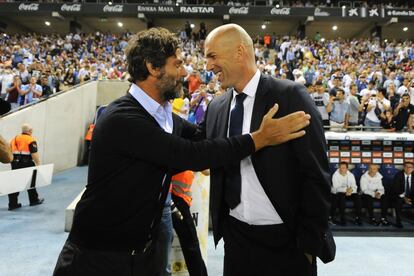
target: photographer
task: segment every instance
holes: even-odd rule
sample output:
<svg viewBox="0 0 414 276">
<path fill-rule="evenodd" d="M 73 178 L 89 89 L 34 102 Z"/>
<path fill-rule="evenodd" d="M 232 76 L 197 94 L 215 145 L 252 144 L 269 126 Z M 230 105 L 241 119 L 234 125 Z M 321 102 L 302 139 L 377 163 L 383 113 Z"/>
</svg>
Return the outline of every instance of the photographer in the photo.
<svg viewBox="0 0 414 276">
<path fill-rule="evenodd" d="M 408 127 L 409 131 L 412 131 L 412 120 L 410 120 L 410 115 L 414 114 L 414 106 L 410 102 L 410 95 L 407 93 L 402 95 L 401 101 L 394 111 L 394 115 L 396 123 L 396 130 L 399 131 L 403 129 L 406 125 Z"/>
<path fill-rule="evenodd" d="M 190 103 L 190 108 L 189 121 L 198 124 L 202 122 L 203 121 L 205 112 L 210 101 L 213 99 L 213 95 L 209 93 L 207 93 L 206 88 L 206 84 L 201 84 L 198 90 L 193 93 L 192 96 Z"/>
<path fill-rule="evenodd" d="M 329 102 L 327 106 L 327 112 L 330 112 L 330 122 L 331 130 L 338 129 L 340 129 L 344 127 L 345 118 L 345 114 L 347 113 L 349 108 L 349 104 L 345 99 L 345 93 L 343 89 L 341 88 L 337 88 L 336 91 L 336 97 L 332 95 L 330 97 Z"/>
<path fill-rule="evenodd" d="M 375 97 L 375 95 L 371 95 L 370 99 L 368 102 L 367 113 L 364 124 L 365 126 L 380 127 L 381 118 L 384 118 L 383 112 L 391 107 L 390 106 L 390 102 L 385 97 L 386 90 L 384 88 L 380 88 L 377 93 Z M 375 128 L 371 129 L 367 129 L 370 130 L 375 130 Z"/>
</svg>

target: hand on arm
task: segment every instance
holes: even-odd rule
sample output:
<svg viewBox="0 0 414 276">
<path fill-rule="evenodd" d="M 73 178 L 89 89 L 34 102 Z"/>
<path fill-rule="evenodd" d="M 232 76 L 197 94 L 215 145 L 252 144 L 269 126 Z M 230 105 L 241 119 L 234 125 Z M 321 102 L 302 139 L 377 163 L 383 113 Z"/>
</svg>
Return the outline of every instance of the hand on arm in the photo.
<svg viewBox="0 0 414 276">
<path fill-rule="evenodd" d="M 306 134 L 303 128 L 309 125 L 310 121 L 310 115 L 302 111 L 295 112 L 278 119 L 273 119 L 273 117 L 277 112 L 279 107 L 276 103 L 263 118 L 260 128 L 255 132 L 252 133 L 252 137 L 257 151 L 266 146 L 276 145 L 284 143 L 291 140 L 296 139 Z"/>
</svg>

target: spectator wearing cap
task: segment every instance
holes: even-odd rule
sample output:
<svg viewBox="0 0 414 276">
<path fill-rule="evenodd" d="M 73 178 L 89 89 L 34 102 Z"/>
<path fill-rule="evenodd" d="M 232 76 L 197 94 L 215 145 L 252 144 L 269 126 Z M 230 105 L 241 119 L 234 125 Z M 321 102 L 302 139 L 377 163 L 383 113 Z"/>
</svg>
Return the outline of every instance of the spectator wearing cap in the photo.
<svg viewBox="0 0 414 276">
<path fill-rule="evenodd" d="M 349 104 L 348 109 L 345 116 L 345 122 L 344 127 L 346 128 L 349 126 L 357 126 L 358 124 L 359 114 L 360 108 L 360 104 L 359 100 L 357 96 L 358 90 L 356 84 L 351 84 L 350 87 L 350 92 L 347 101 Z"/>
<path fill-rule="evenodd" d="M 414 114 L 414 105 L 410 103 L 410 95 L 407 93 L 402 95 L 401 101 L 394 111 L 394 113 L 396 124 L 396 130 L 399 131 L 403 129 L 406 125 L 411 132 L 413 129 L 411 117 L 412 114 Z"/>
<path fill-rule="evenodd" d="M 316 92 L 312 94 L 311 93 L 312 100 L 313 99 L 318 110 L 321 115 L 323 121 L 323 125 L 326 126 L 330 126 L 329 115 L 327 108 L 329 101 L 329 94 L 325 92 L 325 88 L 322 83 L 323 82 L 317 81 L 315 84 L 315 88 Z"/>
<path fill-rule="evenodd" d="M 390 107 L 390 102 L 385 97 L 385 89 L 381 88 L 382 89 L 379 89 L 376 95 L 371 95 L 369 102 L 368 100 L 367 112 L 364 124 L 366 126 L 379 127 L 380 125 L 381 116 L 386 109 L 387 111 Z M 371 129 L 374 130 L 376 129 Z"/>
<path fill-rule="evenodd" d="M 332 95 L 330 95 L 330 99 L 326 108 L 328 113 L 330 113 L 330 122 L 331 130 L 340 129 L 344 127 L 345 120 L 345 116 L 348 111 L 349 107 L 349 103 L 345 100 L 345 93 L 343 89 L 339 88 L 338 88 L 336 92 L 336 97 Z"/>
</svg>

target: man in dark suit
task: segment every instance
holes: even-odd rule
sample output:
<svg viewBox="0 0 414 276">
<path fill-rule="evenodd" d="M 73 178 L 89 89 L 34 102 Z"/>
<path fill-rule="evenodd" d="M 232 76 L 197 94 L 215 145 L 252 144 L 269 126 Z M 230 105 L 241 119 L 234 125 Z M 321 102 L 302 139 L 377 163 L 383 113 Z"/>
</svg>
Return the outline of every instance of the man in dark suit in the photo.
<svg viewBox="0 0 414 276">
<path fill-rule="evenodd" d="M 413 173 L 414 171 L 414 164 L 410 162 L 406 162 L 404 165 L 404 169 L 398 172 L 394 177 L 392 184 L 392 191 L 394 199 L 394 203 L 396 214 L 396 222 L 395 226 L 398 228 L 403 228 L 403 225 L 401 221 L 401 214 L 402 208 L 404 204 L 410 205 L 411 207 L 413 206 L 414 192 L 414 181 Z"/>
<path fill-rule="evenodd" d="M 225 166 L 239 161 L 268 145 L 276 145 L 303 136 L 302 128 L 309 124 L 310 117 L 303 112 L 297 112 L 280 119 L 272 119 L 278 108 L 272 106 L 264 118 L 259 130 L 246 135 L 194 142 L 187 138 L 198 139 L 197 127 L 172 114 L 170 99 L 176 96 L 180 80 L 186 75 L 177 38 L 167 30 L 154 28 L 139 33 L 131 38 L 126 49 L 127 64 L 132 84 L 126 96 L 117 99 L 106 108 L 95 127 L 92 138 L 87 187 L 76 207 L 71 231 L 58 259 L 54 274 L 56 276 L 115 275 L 119 276 L 142 275 L 146 276 L 165 275 L 165 266 L 159 265 L 166 260 L 159 260 L 164 253 L 159 251 L 160 241 L 157 237 L 157 230 L 171 178 L 177 171 L 189 169 L 197 171 L 212 167 Z"/>
<path fill-rule="evenodd" d="M 311 124 L 305 128 L 306 135 L 300 138 L 277 146 L 269 147 L 229 166 L 211 168 L 211 212 L 215 244 L 223 237 L 225 253 L 224 266 L 224 275 L 229 276 L 273 275 L 294 276 L 316 275 L 316 256 L 326 262 L 333 260 L 335 253 L 335 244 L 328 228 L 328 221 L 330 190 L 330 178 L 326 150 L 326 146 L 321 117 L 304 87 L 291 81 L 279 80 L 260 73 L 256 66 L 252 40 L 243 28 L 235 24 L 229 24 L 217 28 L 210 33 L 205 43 L 205 53 L 207 61 L 207 68 L 216 74 L 223 88 L 230 88 L 227 92 L 210 103 L 204 124 L 207 138 L 222 138 L 243 133 L 248 133 L 260 127 L 262 117 L 268 108 L 277 103 L 279 107 L 278 117 L 303 109 L 312 116 Z"/>
</svg>

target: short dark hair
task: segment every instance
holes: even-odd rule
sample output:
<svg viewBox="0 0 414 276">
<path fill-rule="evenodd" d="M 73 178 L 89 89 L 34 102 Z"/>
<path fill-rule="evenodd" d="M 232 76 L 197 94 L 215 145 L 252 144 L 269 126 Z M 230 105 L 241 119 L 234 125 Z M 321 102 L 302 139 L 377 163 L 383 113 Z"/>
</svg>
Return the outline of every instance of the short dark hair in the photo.
<svg viewBox="0 0 414 276">
<path fill-rule="evenodd" d="M 377 92 L 378 94 L 378 92 L 385 96 L 386 94 L 386 89 L 384 88 L 379 88 Z"/>
<path fill-rule="evenodd" d="M 139 32 L 130 39 L 125 51 L 126 56 L 127 70 L 131 77 L 129 80 L 134 83 L 137 81 L 142 81 L 148 78 L 149 73 L 146 66 L 146 62 L 151 63 L 153 67 L 160 68 L 164 66 L 168 57 L 174 56 L 179 46 L 179 39 L 172 33 L 164 28 L 151 28 L 151 29 Z"/>
<path fill-rule="evenodd" d="M 369 84 L 375 85 L 377 83 L 373 80 L 369 81 Z"/>
<path fill-rule="evenodd" d="M 339 168 L 341 165 L 345 165 L 348 169 L 348 163 L 343 161 L 339 163 Z"/>
</svg>

